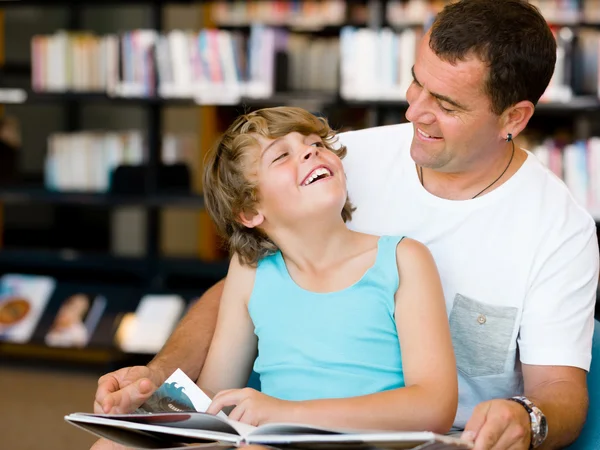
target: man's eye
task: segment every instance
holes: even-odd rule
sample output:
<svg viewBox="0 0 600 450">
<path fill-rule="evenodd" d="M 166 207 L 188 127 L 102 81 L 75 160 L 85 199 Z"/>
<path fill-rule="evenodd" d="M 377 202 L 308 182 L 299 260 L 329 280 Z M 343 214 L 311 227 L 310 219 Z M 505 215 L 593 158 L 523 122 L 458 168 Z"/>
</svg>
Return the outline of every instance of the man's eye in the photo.
<svg viewBox="0 0 600 450">
<path fill-rule="evenodd" d="M 455 112 L 455 110 L 446 108 L 441 104 L 439 104 L 440 109 L 446 113 L 451 113 Z"/>
</svg>

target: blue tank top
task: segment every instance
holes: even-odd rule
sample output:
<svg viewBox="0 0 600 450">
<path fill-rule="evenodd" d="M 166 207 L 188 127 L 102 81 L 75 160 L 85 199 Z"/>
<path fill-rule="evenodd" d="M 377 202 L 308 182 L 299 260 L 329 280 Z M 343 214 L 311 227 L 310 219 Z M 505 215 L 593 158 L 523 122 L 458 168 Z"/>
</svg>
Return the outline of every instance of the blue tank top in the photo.
<svg viewBox="0 0 600 450">
<path fill-rule="evenodd" d="M 395 296 L 399 281 L 396 259 L 396 248 L 402 237 L 383 236 L 379 239 L 376 261 L 355 284 L 342 290 L 329 293 L 310 292 L 298 286 L 290 276 L 280 251 L 264 258 L 258 263 L 253 291 L 249 303 L 249 311 L 258 339 L 258 355 L 253 369 L 260 375 L 261 389 L 265 394 L 281 399 L 297 401 L 326 398 L 348 398 L 403 387 L 404 381 L 399 343 L 395 320 Z"/>
</svg>

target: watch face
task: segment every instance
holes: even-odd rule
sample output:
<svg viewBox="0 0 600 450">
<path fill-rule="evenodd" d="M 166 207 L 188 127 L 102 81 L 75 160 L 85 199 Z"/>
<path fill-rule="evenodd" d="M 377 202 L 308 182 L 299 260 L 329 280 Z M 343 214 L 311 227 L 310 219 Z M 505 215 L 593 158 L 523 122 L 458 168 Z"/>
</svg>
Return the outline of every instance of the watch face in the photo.
<svg viewBox="0 0 600 450">
<path fill-rule="evenodd" d="M 547 435 L 548 431 L 547 421 L 545 416 L 542 413 L 541 417 L 539 429 L 540 435 L 542 439 L 545 439 Z"/>
</svg>

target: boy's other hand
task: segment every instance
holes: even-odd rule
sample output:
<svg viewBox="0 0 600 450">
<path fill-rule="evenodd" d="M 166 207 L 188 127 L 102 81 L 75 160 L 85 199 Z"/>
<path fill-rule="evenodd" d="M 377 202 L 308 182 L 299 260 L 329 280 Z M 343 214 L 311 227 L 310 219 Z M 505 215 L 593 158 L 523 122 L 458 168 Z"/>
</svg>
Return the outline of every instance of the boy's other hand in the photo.
<svg viewBox="0 0 600 450">
<path fill-rule="evenodd" d="M 215 395 L 212 402 L 206 412 L 215 415 L 225 408 L 232 406 L 234 407 L 228 416 L 230 419 L 256 426 L 275 421 L 285 421 L 285 411 L 291 406 L 291 402 L 280 400 L 262 393 L 250 388 L 245 388 L 241 389 L 236 389 L 224 390 Z"/>
<path fill-rule="evenodd" d="M 106 374 L 99 378 L 94 404 L 94 412 L 97 414 L 123 414 L 132 412 L 144 403 L 163 382 L 161 373 L 146 366 L 136 366 L 132 367 L 126 367 L 110 373 Z"/>
</svg>

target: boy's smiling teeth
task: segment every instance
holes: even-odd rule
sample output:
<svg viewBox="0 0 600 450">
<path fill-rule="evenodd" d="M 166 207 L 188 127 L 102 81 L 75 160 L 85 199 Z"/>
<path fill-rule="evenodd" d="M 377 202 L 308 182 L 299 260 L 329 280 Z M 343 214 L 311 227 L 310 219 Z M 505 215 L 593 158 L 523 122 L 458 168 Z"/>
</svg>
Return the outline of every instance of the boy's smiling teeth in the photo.
<svg viewBox="0 0 600 450">
<path fill-rule="evenodd" d="M 309 175 L 305 180 L 302 185 L 306 186 L 310 184 L 316 180 L 322 178 L 327 177 L 332 175 L 329 169 L 328 169 L 324 167 L 319 167 L 311 172 Z"/>
</svg>

